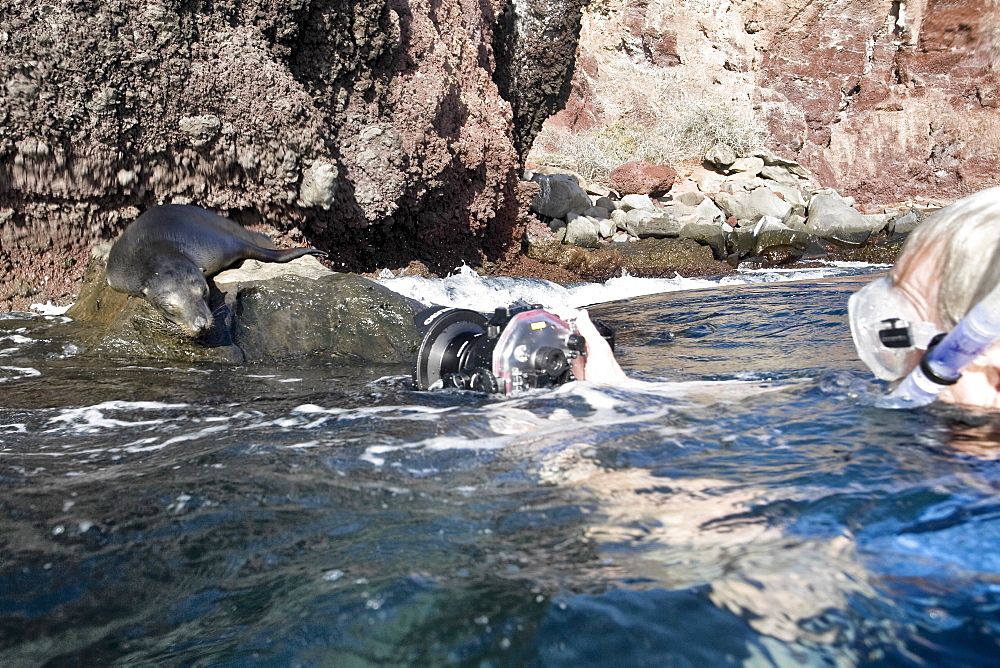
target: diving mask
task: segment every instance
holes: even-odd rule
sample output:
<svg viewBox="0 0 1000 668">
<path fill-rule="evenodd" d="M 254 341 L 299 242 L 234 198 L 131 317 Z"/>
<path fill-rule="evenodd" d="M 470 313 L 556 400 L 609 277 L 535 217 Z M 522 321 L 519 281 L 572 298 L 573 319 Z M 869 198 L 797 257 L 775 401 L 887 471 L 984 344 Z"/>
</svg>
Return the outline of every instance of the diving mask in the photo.
<svg viewBox="0 0 1000 668">
<path fill-rule="evenodd" d="M 858 354 L 877 378 L 892 381 L 907 375 L 918 363 L 932 340 L 940 331 L 935 325 L 922 319 L 906 294 L 894 286 L 890 278 L 883 277 L 873 281 L 851 296 L 848 302 L 849 319 L 852 335 Z"/>
</svg>

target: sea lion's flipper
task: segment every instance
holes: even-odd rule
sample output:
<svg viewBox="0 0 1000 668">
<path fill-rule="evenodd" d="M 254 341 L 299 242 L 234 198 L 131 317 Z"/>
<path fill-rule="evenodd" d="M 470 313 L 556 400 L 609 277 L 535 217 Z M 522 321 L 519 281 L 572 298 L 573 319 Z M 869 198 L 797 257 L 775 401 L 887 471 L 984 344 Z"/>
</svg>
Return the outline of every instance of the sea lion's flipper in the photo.
<svg viewBox="0 0 1000 668">
<path fill-rule="evenodd" d="M 285 263 L 300 257 L 307 255 L 312 255 L 322 257 L 328 257 L 328 253 L 318 249 L 306 247 L 302 247 L 280 250 L 255 247 L 246 253 L 246 257 L 264 262 Z"/>
</svg>

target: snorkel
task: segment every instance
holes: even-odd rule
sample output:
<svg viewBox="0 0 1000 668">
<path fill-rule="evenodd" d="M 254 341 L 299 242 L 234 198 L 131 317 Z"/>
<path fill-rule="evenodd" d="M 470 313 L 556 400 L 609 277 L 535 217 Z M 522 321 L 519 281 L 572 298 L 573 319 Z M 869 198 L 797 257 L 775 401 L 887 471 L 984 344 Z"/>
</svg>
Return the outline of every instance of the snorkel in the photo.
<svg viewBox="0 0 1000 668">
<path fill-rule="evenodd" d="M 938 336 L 931 340 L 929 349 L 921 358 L 919 363 L 879 405 L 889 408 L 901 408 L 923 406 L 933 402 L 942 390 L 958 381 L 963 369 L 1000 337 L 1000 285 L 989 293 L 967 313 L 965 317 L 947 334 Z"/>
<path fill-rule="evenodd" d="M 934 324 L 922 320 L 904 292 L 895 287 L 889 277 L 882 277 L 868 284 L 849 298 L 848 307 L 852 336 L 860 357 L 878 378 L 891 381 L 901 380 L 895 388 L 875 403 L 882 408 L 904 408 L 924 406 L 934 401 L 942 390 L 958 381 L 963 370 L 1000 337 L 1000 286 L 996 287 L 967 312 L 949 333 L 940 332 Z"/>
</svg>

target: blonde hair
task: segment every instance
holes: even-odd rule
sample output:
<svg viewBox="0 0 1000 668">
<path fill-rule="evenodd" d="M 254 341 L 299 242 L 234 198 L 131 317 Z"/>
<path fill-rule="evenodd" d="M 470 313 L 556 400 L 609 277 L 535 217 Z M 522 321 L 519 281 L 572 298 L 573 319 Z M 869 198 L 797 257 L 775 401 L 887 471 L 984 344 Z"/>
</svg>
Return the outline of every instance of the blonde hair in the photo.
<svg viewBox="0 0 1000 668">
<path fill-rule="evenodd" d="M 935 308 L 941 324 L 949 331 L 977 303 L 1000 283 L 1000 187 L 993 187 L 963 198 L 933 214 L 909 236 L 890 274 L 894 284 L 910 281 L 918 273 L 932 272 L 938 275 L 940 280 L 929 282 L 937 285 L 937 294 L 924 295 L 930 307 Z"/>
</svg>

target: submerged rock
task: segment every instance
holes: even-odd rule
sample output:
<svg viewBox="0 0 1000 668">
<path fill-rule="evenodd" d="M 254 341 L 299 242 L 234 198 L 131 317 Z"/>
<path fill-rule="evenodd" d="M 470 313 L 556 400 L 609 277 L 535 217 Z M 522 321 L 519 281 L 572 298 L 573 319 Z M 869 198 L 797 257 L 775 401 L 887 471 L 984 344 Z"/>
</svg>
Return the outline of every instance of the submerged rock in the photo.
<svg viewBox="0 0 1000 668">
<path fill-rule="evenodd" d="M 284 265 L 247 260 L 242 267 L 222 272 L 213 279 L 210 300 L 215 326 L 207 335 L 195 340 L 185 336 L 143 299 L 122 294 L 106 285 L 106 247 L 94 252 L 79 299 L 66 314 L 74 320 L 72 334 L 89 354 L 118 358 L 144 358 L 225 363 L 237 363 L 320 355 L 377 363 L 398 363 L 412 359 L 420 340 L 411 318 L 422 306 L 369 279 L 350 273 L 329 271 L 313 257 L 300 258 Z"/>
</svg>

